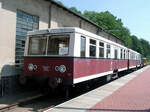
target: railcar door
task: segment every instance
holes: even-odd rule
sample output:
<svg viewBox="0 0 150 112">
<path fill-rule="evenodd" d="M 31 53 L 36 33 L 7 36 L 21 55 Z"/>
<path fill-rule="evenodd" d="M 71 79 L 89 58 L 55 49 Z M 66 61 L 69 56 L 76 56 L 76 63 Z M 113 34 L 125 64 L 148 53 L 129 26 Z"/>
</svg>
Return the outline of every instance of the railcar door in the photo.
<svg viewBox="0 0 150 112">
<path fill-rule="evenodd" d="M 116 72 L 118 69 L 119 62 L 118 59 L 118 49 L 115 48 L 114 51 L 114 71 Z"/>
<path fill-rule="evenodd" d="M 130 61 L 130 51 L 128 49 L 128 61 L 127 66 L 129 70 L 130 63 L 129 65 Z"/>
</svg>

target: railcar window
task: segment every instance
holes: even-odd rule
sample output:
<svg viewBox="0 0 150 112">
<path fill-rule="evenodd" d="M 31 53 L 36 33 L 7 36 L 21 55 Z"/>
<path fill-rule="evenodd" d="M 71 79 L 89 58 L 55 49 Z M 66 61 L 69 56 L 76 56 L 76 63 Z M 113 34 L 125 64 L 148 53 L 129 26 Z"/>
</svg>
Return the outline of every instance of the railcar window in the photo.
<svg viewBox="0 0 150 112">
<path fill-rule="evenodd" d="M 29 41 L 29 47 L 28 54 L 31 55 L 45 55 L 46 53 L 46 46 L 47 38 L 43 37 L 42 38 L 36 37 L 31 37 Z"/>
<path fill-rule="evenodd" d="M 133 61 L 133 53 L 131 53 L 131 58 Z"/>
<path fill-rule="evenodd" d="M 128 59 L 128 51 L 126 49 L 126 59 Z"/>
<path fill-rule="evenodd" d="M 120 58 L 123 59 L 123 49 L 121 49 L 120 54 Z"/>
<path fill-rule="evenodd" d="M 124 49 L 124 59 L 126 58 L 125 55 L 126 57 L 126 53 Z"/>
<path fill-rule="evenodd" d="M 95 57 L 96 55 L 96 40 L 90 39 L 90 55 L 91 57 Z"/>
<path fill-rule="evenodd" d="M 99 42 L 99 57 L 104 57 L 104 43 L 103 42 Z"/>
<path fill-rule="evenodd" d="M 69 36 L 50 36 L 48 42 L 48 49 L 47 54 L 50 55 L 60 55 L 61 56 L 70 54 L 69 53 L 69 40 L 70 40 Z"/>
<path fill-rule="evenodd" d="M 80 55 L 81 57 L 85 57 L 86 44 L 86 38 L 82 36 L 81 35 L 81 39 L 80 50 Z"/>
<path fill-rule="evenodd" d="M 111 55 L 110 46 L 111 45 L 107 44 L 106 56 L 107 58 L 111 58 Z"/>
<path fill-rule="evenodd" d="M 118 51 L 119 50 L 115 49 L 114 56 L 115 59 L 118 59 Z"/>
</svg>

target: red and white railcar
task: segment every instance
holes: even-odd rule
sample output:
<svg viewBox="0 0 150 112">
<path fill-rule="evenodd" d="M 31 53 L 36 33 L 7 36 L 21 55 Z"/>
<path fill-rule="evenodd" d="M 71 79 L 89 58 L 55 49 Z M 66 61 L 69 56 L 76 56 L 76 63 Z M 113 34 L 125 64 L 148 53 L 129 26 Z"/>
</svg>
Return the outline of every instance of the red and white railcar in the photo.
<svg viewBox="0 0 150 112">
<path fill-rule="evenodd" d="M 81 29 L 79 28 L 56 28 L 54 29 L 49 29 L 29 32 L 27 37 L 25 49 L 24 64 L 24 75 L 27 77 L 34 77 L 38 78 L 42 80 L 46 80 L 50 86 L 50 87 L 55 88 L 60 84 L 67 85 L 73 85 L 82 82 L 97 78 L 105 75 L 117 73 L 117 72 L 140 66 L 141 55 L 138 53 L 119 44 L 106 39 L 102 37 Z"/>
</svg>

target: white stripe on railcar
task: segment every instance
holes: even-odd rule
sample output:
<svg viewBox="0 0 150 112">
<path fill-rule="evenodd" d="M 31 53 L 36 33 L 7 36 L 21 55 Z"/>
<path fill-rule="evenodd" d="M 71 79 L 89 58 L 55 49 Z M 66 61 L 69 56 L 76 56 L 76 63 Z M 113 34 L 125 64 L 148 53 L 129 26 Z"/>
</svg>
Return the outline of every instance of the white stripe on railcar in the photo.
<svg viewBox="0 0 150 112">
<path fill-rule="evenodd" d="M 79 78 L 75 78 L 73 81 L 74 84 L 78 83 L 92 79 L 104 76 L 110 74 L 114 73 L 112 72 L 114 71 L 108 71 L 110 72 L 105 72 L 97 74 L 92 75 Z"/>
</svg>

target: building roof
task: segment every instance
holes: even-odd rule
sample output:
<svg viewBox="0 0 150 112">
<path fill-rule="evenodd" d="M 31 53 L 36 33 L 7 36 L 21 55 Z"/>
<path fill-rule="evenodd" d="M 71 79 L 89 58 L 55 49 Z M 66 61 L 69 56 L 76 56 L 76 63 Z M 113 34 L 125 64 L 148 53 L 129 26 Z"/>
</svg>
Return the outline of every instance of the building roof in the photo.
<svg viewBox="0 0 150 112">
<path fill-rule="evenodd" d="M 67 11 L 80 18 L 90 23 L 98 28 L 102 31 L 118 39 L 119 41 L 120 39 L 123 43 L 125 41 L 121 39 L 113 34 L 108 32 L 108 31 L 105 30 L 101 27 L 95 23 L 88 19 L 74 12 L 63 5 L 60 4 L 53 0 L 46 0 L 44 1 L 49 1 L 53 4 L 57 5 L 57 6 L 62 8 Z"/>
</svg>

